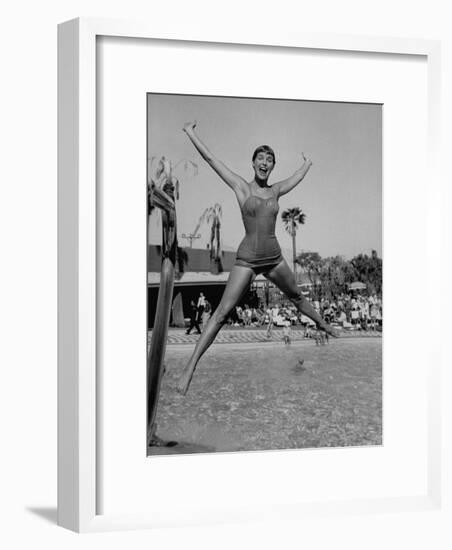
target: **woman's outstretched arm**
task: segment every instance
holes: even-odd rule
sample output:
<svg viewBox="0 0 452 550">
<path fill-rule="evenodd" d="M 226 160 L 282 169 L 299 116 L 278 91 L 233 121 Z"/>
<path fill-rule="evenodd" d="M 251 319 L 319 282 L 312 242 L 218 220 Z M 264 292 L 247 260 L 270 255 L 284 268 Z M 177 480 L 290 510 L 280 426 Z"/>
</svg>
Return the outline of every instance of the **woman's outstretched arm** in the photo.
<svg viewBox="0 0 452 550">
<path fill-rule="evenodd" d="M 189 122 L 184 125 L 183 130 L 187 135 L 202 157 L 212 168 L 229 187 L 231 187 L 238 196 L 246 194 L 246 181 L 241 177 L 233 172 L 221 161 L 215 157 L 201 140 L 195 131 L 196 122 Z"/>
<path fill-rule="evenodd" d="M 305 157 L 304 153 L 302 153 L 303 164 L 293 175 L 286 179 L 276 183 L 272 186 L 278 191 L 278 196 L 284 195 L 290 191 L 295 187 L 302 181 L 312 165 L 312 161 L 308 158 Z"/>
</svg>

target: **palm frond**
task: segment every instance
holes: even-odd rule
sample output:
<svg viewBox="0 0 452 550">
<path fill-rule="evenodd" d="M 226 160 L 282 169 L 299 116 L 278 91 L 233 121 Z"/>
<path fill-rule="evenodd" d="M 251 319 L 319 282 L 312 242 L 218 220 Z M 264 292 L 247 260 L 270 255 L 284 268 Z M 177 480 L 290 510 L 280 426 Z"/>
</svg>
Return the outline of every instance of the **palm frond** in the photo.
<svg viewBox="0 0 452 550">
<path fill-rule="evenodd" d="M 173 176 L 171 178 L 171 182 L 173 185 L 175 189 L 176 199 L 179 200 L 180 196 L 180 186 L 178 178 L 177 178 Z"/>
<path fill-rule="evenodd" d="M 300 207 L 291 207 L 282 212 L 281 219 L 284 225 L 285 230 L 293 237 L 295 235 L 299 225 L 303 225 L 306 219 L 306 215 L 305 215 Z"/>
</svg>

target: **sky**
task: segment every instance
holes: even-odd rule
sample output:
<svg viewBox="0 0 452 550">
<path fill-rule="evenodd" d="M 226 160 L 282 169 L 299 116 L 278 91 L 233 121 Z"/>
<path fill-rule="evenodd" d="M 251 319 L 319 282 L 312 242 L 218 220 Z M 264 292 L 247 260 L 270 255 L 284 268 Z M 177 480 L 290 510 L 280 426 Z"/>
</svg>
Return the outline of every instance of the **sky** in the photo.
<svg viewBox="0 0 452 550">
<path fill-rule="evenodd" d="M 181 163 L 174 173 L 180 181 L 180 199 L 177 203 L 178 238 L 181 246 L 188 246 L 188 241 L 180 235 L 192 233 L 204 209 L 218 203 L 222 206 L 222 246 L 227 250 L 236 250 L 244 234 L 239 205 L 233 192 L 199 155 L 182 129 L 184 122 L 197 120 L 197 133 L 214 155 L 247 181 L 252 181 L 254 175 L 251 162 L 252 152 L 261 144 L 269 144 L 275 150 L 276 164 L 269 180 L 269 185 L 291 175 L 302 163 L 301 153 L 312 159 L 313 165 L 303 181 L 288 194 L 280 198 L 280 207 L 276 227 L 276 234 L 282 248 L 286 253 L 292 250 L 291 238 L 284 228 L 280 216 L 286 208 L 299 206 L 306 215 L 306 222 L 297 232 L 297 253 L 314 250 L 324 257 L 339 255 L 349 259 L 360 253 L 370 254 L 372 249 L 382 255 L 382 105 L 368 104 L 197 96 L 148 94 L 148 157 L 165 155 L 174 165 L 183 158 L 196 163 L 199 173 L 184 172 Z M 156 210 L 151 217 L 149 241 L 156 244 L 161 242 L 160 212 Z M 209 238 L 209 228 L 204 225 L 200 229 L 201 238 L 192 243 L 195 248 L 205 248 Z"/>
</svg>

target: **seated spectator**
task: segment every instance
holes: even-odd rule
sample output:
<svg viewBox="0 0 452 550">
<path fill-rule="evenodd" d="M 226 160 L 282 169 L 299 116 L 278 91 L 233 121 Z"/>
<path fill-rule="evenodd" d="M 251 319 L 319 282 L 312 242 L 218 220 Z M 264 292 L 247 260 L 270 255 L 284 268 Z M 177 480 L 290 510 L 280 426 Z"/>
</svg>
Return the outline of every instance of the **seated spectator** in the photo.
<svg viewBox="0 0 452 550">
<path fill-rule="evenodd" d="M 345 326 L 345 324 L 347 321 L 347 317 L 345 313 L 345 311 L 341 310 L 337 318 L 337 322 L 343 326 Z"/>
<path fill-rule="evenodd" d="M 358 306 L 356 302 L 355 303 L 352 307 L 351 312 L 351 322 L 354 326 L 355 325 L 359 324 L 360 314 Z"/>
</svg>

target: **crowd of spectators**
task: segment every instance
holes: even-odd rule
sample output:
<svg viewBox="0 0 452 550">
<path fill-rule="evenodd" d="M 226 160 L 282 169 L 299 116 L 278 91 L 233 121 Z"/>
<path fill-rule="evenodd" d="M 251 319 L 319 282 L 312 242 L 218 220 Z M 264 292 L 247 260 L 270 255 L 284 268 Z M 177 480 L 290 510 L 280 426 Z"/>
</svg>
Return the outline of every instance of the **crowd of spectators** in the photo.
<svg viewBox="0 0 452 550">
<path fill-rule="evenodd" d="M 380 296 L 353 293 L 349 294 L 342 294 L 331 300 L 310 300 L 317 312 L 324 318 L 326 322 L 334 326 L 353 331 L 382 330 L 382 301 Z M 298 312 L 295 306 L 289 302 L 284 302 L 266 307 L 262 306 L 253 307 L 247 304 L 235 308 L 231 313 L 228 319 L 229 324 L 236 327 L 255 327 L 266 328 L 270 335 L 274 326 L 283 327 L 298 326 L 304 328 L 306 337 L 315 337 L 315 326 L 312 320 Z M 189 325 L 185 333 L 190 334 L 193 329 L 200 333 L 201 327 L 205 327 L 212 311 L 212 307 L 202 292 L 196 301 L 191 299 Z"/>
<path fill-rule="evenodd" d="M 328 323 L 350 330 L 381 330 L 382 324 L 382 304 L 381 297 L 374 295 L 367 296 L 348 294 L 343 294 L 332 300 L 312 300 L 313 306 Z M 289 303 L 266 307 L 251 307 L 246 304 L 242 307 L 238 305 L 230 316 L 229 323 L 235 326 L 254 327 L 272 326 L 301 325 L 308 331 L 314 327 L 314 323 L 307 317 L 299 313 L 295 307 Z"/>
</svg>

